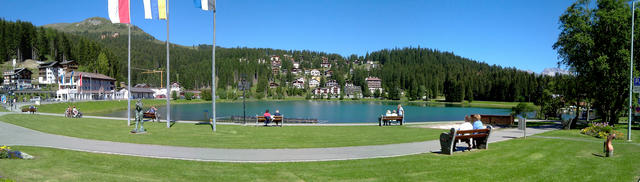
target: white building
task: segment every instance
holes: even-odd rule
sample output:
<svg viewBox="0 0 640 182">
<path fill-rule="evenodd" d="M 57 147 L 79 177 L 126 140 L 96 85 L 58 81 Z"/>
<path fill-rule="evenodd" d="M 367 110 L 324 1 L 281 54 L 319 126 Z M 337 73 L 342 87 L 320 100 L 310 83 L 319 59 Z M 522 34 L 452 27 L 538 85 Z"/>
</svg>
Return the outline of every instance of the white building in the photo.
<svg viewBox="0 0 640 182">
<path fill-rule="evenodd" d="M 78 72 L 74 72 L 73 74 L 69 74 L 64 76 L 61 83 L 59 83 L 59 88 L 57 92 L 56 90 L 57 99 L 62 101 L 75 100 L 108 100 L 115 99 L 116 94 L 115 91 L 115 79 L 105 75 L 96 73 Z"/>
<path fill-rule="evenodd" d="M 311 88 L 315 88 L 319 86 L 320 85 L 320 81 L 319 81 L 315 79 L 311 79 L 309 82 L 309 87 Z"/>
<path fill-rule="evenodd" d="M 315 69 L 314 69 L 310 71 L 311 76 L 315 76 L 314 77 L 322 75 L 321 74 L 321 72 L 319 70 Z"/>
<path fill-rule="evenodd" d="M 331 87 L 317 88 L 313 90 L 313 94 L 316 95 L 328 95 L 330 94 L 334 96 L 338 96 L 340 93 L 340 88 L 335 86 L 333 87 Z"/>
<path fill-rule="evenodd" d="M 155 97 L 153 96 L 155 92 L 149 88 L 136 87 L 132 87 L 131 90 L 132 99 L 152 99 Z M 116 92 L 116 99 L 127 99 L 128 97 L 128 93 L 127 88 L 123 88 Z"/>
<path fill-rule="evenodd" d="M 330 80 L 326 83 L 326 87 L 330 87 L 339 86 L 338 82 L 335 80 Z"/>
<path fill-rule="evenodd" d="M 63 68 L 59 65 L 59 62 L 55 61 L 51 62 L 49 62 L 41 64 L 40 63 L 39 70 L 39 79 L 38 77 L 39 84 L 54 84 L 58 82 L 58 75 L 59 75 L 64 72 Z"/>
<path fill-rule="evenodd" d="M 297 62 L 293 62 L 293 68 L 298 69 L 299 69 L 299 63 Z"/>
</svg>

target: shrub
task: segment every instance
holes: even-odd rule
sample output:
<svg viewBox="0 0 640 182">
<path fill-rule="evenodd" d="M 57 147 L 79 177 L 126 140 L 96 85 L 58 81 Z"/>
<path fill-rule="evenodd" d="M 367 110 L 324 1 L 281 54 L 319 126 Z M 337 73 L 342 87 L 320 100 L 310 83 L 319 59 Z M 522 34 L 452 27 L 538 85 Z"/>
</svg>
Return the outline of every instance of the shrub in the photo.
<svg viewBox="0 0 640 182">
<path fill-rule="evenodd" d="M 616 138 L 624 138 L 624 133 L 614 130 L 614 127 L 609 125 L 605 122 L 601 123 L 597 123 L 593 122 L 594 123 L 589 123 L 589 126 L 581 130 L 581 133 L 587 135 L 599 138 L 605 138 L 609 135 L 613 133 L 614 134 L 616 134 Z"/>
<path fill-rule="evenodd" d="M 11 151 L 10 147 L 6 146 L 1 146 L 0 149 L 0 159 L 10 158 L 9 157 L 9 152 Z"/>
</svg>

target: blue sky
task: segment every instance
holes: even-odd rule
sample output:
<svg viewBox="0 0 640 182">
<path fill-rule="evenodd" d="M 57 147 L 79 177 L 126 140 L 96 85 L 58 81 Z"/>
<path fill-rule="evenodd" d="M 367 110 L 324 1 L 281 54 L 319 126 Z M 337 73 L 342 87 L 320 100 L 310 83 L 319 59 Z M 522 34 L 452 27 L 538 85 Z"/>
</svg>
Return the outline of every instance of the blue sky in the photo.
<svg viewBox="0 0 640 182">
<path fill-rule="evenodd" d="M 386 48 L 417 47 L 431 48 L 450 52 L 475 60 L 498 65 L 539 72 L 548 67 L 557 67 L 557 52 L 551 48 L 560 32 L 558 18 L 573 1 L 559 0 L 522 1 L 486 0 L 288 0 L 218 0 L 216 18 L 216 42 L 218 46 L 229 47 L 252 47 L 322 51 L 347 56 L 351 54 L 363 55 L 367 53 Z M 107 0 L 58 0 L 54 1 L 22 0 L 0 0 L 0 17 L 9 20 L 19 20 L 29 21 L 37 25 L 65 22 L 77 22 L 90 17 L 98 16 L 108 18 L 107 7 Z M 195 9 L 192 0 L 170 0 L 170 42 L 185 45 L 212 44 L 212 13 Z M 166 40 L 166 25 L 164 21 L 156 20 L 144 20 L 142 0 L 132 0 L 131 18 L 133 24 L 161 40 Z"/>
</svg>

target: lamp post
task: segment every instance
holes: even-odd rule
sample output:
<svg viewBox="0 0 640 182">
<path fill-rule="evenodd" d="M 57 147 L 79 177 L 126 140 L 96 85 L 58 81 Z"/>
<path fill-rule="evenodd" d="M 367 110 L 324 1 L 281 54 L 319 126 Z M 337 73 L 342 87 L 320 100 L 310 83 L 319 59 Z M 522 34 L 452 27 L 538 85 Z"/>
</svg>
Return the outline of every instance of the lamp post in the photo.
<svg viewBox="0 0 640 182">
<path fill-rule="evenodd" d="M 635 0 L 633 1 L 632 2 L 632 17 L 631 38 L 631 48 L 630 73 L 630 78 L 629 83 L 630 81 L 629 90 L 629 103 L 628 124 L 628 132 L 627 137 L 628 135 L 628 141 L 631 141 L 631 130 L 632 118 L 633 108 L 632 104 L 633 100 L 632 101 L 633 89 L 633 66 L 634 48 L 634 44 L 633 46 L 634 40 L 634 30 L 635 10 L 635 4 L 636 0 Z"/>
</svg>

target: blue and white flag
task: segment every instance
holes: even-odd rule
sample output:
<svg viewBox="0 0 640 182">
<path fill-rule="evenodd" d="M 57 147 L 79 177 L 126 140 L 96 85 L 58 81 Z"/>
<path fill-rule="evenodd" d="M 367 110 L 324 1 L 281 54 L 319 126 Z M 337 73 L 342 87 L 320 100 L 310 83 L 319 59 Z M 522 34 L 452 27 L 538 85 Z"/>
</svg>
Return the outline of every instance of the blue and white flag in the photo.
<svg viewBox="0 0 640 182">
<path fill-rule="evenodd" d="M 215 11 L 215 0 L 194 0 L 194 4 L 196 8 L 199 8 L 203 10 L 208 11 L 212 10 Z"/>
<path fill-rule="evenodd" d="M 153 19 L 155 18 L 163 20 L 166 19 L 166 0 L 143 0 L 144 11 L 145 19 Z"/>
<path fill-rule="evenodd" d="M 70 84 L 73 84 L 74 83 L 73 79 L 74 71 L 72 71 L 70 77 Z"/>
</svg>

